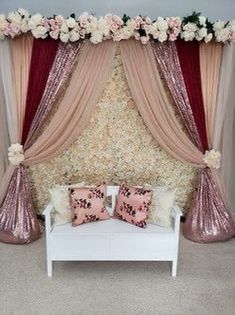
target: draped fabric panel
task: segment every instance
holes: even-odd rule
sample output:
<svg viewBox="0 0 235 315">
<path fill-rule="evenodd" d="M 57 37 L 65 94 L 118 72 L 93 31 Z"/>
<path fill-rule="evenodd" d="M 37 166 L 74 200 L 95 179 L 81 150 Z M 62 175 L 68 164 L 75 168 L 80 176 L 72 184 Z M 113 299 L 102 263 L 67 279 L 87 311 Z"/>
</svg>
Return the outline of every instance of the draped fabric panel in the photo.
<svg viewBox="0 0 235 315">
<path fill-rule="evenodd" d="M 7 117 L 5 100 L 1 75 L 1 71 L 0 74 L 0 179 L 2 179 L 5 173 L 8 163 L 8 148 L 10 144 L 8 129 L 7 121 Z"/>
<path fill-rule="evenodd" d="M 31 61 L 31 57 L 33 41 L 33 35 L 27 34 L 10 40 L 11 50 L 12 55 L 13 73 L 13 80 L 15 88 L 17 108 L 17 112 L 18 124 L 17 122 L 18 130 L 18 139 L 16 142 L 20 143 L 22 138 L 23 127 L 25 112 L 28 83 L 30 65 Z"/>
<path fill-rule="evenodd" d="M 205 115 L 204 111 L 202 91 L 201 84 L 200 61 L 199 54 L 199 42 L 197 41 L 186 42 L 182 40 L 177 40 L 176 45 L 181 69 L 184 79 L 185 84 L 187 91 L 190 104 L 193 114 L 194 118 L 201 141 L 203 150 L 203 154 L 208 148 L 208 143 L 206 131 Z"/>
<path fill-rule="evenodd" d="M 157 143 L 158 143 L 171 155 L 175 158 L 183 162 L 186 162 L 204 167 L 203 155 L 193 144 L 183 131 L 174 114 L 172 107 L 169 102 L 166 92 L 159 74 L 152 49 L 151 44 L 143 45 L 137 41 L 133 40 L 130 40 L 121 42 L 121 52 L 124 68 L 132 95 L 139 110 L 146 124 Z"/>
<path fill-rule="evenodd" d="M 42 97 L 46 84 L 51 68 L 55 58 L 58 46 L 59 41 L 55 41 L 55 40 L 51 38 L 45 39 L 34 39 L 33 44 L 31 60 L 28 84 L 26 103 L 25 113 L 23 127 L 23 132 L 21 142 L 24 146 L 32 122 Z"/>
<path fill-rule="evenodd" d="M 203 45 L 201 49 L 197 43 L 187 43 L 180 41 L 176 43 L 178 50 L 169 50 L 172 55 L 177 53 L 178 56 L 174 56 L 174 60 L 179 59 L 180 63 L 175 62 L 173 67 L 163 65 L 169 61 L 169 54 L 163 53 L 158 44 L 153 44 L 156 59 L 163 73 L 167 83 L 170 89 L 178 107 L 181 111 L 185 111 L 186 119 L 183 120 L 186 126 L 195 121 L 201 141 L 203 150 L 202 153 L 208 148 L 207 136 L 206 123 L 206 118 L 210 125 L 213 126 L 211 119 L 213 120 L 212 116 L 208 117 L 214 111 L 218 84 L 221 55 L 221 49 L 214 46 L 208 46 L 208 52 Z M 231 217 L 225 207 L 226 201 L 222 199 L 223 186 L 216 171 L 205 168 L 199 172 L 199 187 L 196 192 L 186 218 L 183 230 L 184 235 L 193 241 L 202 243 L 226 240 L 232 237 L 235 231 L 234 225 Z M 173 90 L 172 85 L 174 81 L 179 81 L 181 77 L 181 70 L 183 75 L 183 79 L 187 90 L 188 98 L 192 112 L 187 110 L 179 95 L 180 95 L 183 89 Z M 203 79 L 204 86 L 202 91 L 201 84 L 201 73 L 207 77 Z M 197 134 L 191 133 L 191 137 Z M 198 141 L 193 141 L 197 145 Z M 200 66 L 205 67 L 201 70 Z M 182 81 L 179 85 L 183 86 Z M 175 45 L 175 42 L 170 45 Z M 181 115 L 182 119 L 185 116 Z"/>
<path fill-rule="evenodd" d="M 200 59 L 200 67 L 202 88 L 203 102 L 205 115 L 206 129 L 209 147 L 213 149 L 213 136 L 215 116 L 217 97 L 219 79 L 222 54 L 223 47 L 221 43 L 212 42 L 208 43 L 201 43 L 199 47 Z"/>
<path fill-rule="evenodd" d="M 235 157 L 235 143 L 234 139 L 235 131 L 235 64 L 235 44 L 228 45 L 225 45 L 223 49 L 223 53 L 221 65 L 221 70 L 218 91 L 218 96 L 215 111 L 215 119 L 213 137 L 213 148 L 220 150 L 222 158 L 221 165 L 221 176 L 224 182 L 226 193 L 230 207 L 230 210 L 234 215 L 235 211 L 235 169 L 234 165 Z"/>
<path fill-rule="evenodd" d="M 77 59 L 83 42 L 75 43 L 64 43 L 60 42 L 57 49 L 56 57 L 49 75 L 45 89 L 42 98 L 35 114 L 32 122 L 30 128 L 25 145 L 25 149 L 29 148 L 35 141 L 35 139 L 45 118 L 50 111 L 58 95 L 61 91 L 66 81 L 67 81 Z"/>
<path fill-rule="evenodd" d="M 18 142 L 18 130 L 17 125 L 18 127 L 17 118 L 17 104 L 16 97 L 14 80 L 13 75 L 14 75 L 12 67 L 12 58 L 10 46 L 8 40 L 0 40 L 0 68 L 2 85 L 2 89 L 1 94 L 4 99 L 5 108 L 6 116 L 5 118 L 7 123 L 10 143 L 14 143 Z"/>
<path fill-rule="evenodd" d="M 35 160 L 39 163 L 41 157 L 48 159 L 61 149 L 60 145 L 66 143 L 68 145 L 76 138 L 78 134 L 87 123 L 91 115 L 92 110 L 97 102 L 103 88 L 109 72 L 115 52 L 115 45 L 109 42 L 105 42 L 100 45 L 98 50 L 92 44 L 88 43 L 83 46 L 79 59 L 74 72 L 71 78 L 70 85 L 73 89 L 68 89 L 60 104 L 57 112 L 51 122 L 43 133 L 25 152 L 25 159 L 24 164 L 31 164 Z M 35 216 L 33 209 L 32 202 L 28 185 L 25 165 L 15 167 L 4 202 L 0 210 L 0 240 L 12 243 L 26 243 L 31 242 L 40 236 L 40 228 Z M 41 154 L 41 143 L 45 144 L 49 144 L 53 147 L 44 147 Z M 33 149 L 37 149 L 39 153 L 39 158 L 37 155 Z M 35 124 L 40 125 L 41 121 L 35 121 Z M 65 73 L 58 68 L 58 73 Z M 44 116 L 39 114 L 40 119 Z M 45 158 L 45 151 L 48 155 Z M 53 100 L 56 96 L 52 95 Z M 29 160 L 32 155 L 33 159 Z"/>
<path fill-rule="evenodd" d="M 83 45 L 79 55 L 79 59 L 72 76 L 69 85 L 56 113 L 42 135 L 40 135 L 36 142 L 25 152 L 25 164 L 28 165 L 47 161 L 59 154 L 74 141 L 89 121 L 94 107 L 97 103 L 102 92 L 107 79 L 110 73 L 113 59 L 115 54 L 116 45 L 111 41 L 107 41 L 103 42 L 98 45 L 94 45 L 88 41 Z"/>
<path fill-rule="evenodd" d="M 185 125 L 191 140 L 197 147 L 202 153 L 203 151 L 202 144 L 194 118 L 194 116 L 190 104 L 184 80 L 180 66 L 177 52 L 175 42 L 166 41 L 164 43 L 152 41 L 152 48 L 156 59 L 170 91 L 174 100 L 178 110 L 182 118 L 186 123 Z"/>
</svg>

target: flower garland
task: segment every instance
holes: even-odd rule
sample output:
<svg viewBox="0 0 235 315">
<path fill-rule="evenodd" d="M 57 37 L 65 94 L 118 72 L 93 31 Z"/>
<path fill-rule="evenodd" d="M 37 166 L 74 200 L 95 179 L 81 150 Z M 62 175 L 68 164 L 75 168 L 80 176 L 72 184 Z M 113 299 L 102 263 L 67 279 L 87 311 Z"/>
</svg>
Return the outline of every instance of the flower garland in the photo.
<svg viewBox="0 0 235 315">
<path fill-rule="evenodd" d="M 35 38 L 40 38 L 44 39 L 50 37 L 56 40 L 59 39 L 63 42 L 73 42 L 86 38 L 95 44 L 99 43 L 107 39 L 111 39 L 114 41 L 119 41 L 125 39 L 134 38 L 145 44 L 151 39 L 157 40 L 163 42 L 167 40 L 174 41 L 178 38 L 188 41 L 194 40 L 208 42 L 214 39 L 218 42 L 227 43 L 235 40 L 235 20 L 227 22 L 219 20 L 213 23 L 199 13 L 193 12 L 193 14 L 184 18 L 178 17 L 166 17 L 168 18 L 159 17 L 153 21 L 148 17 L 139 15 L 133 18 L 131 18 L 125 14 L 122 18 L 116 15 L 108 14 L 103 17 L 98 18 L 93 15 L 86 12 L 80 15 L 77 20 L 72 13 L 69 18 L 65 18 L 61 15 L 54 15 L 50 19 L 38 13 L 31 16 L 25 9 L 20 8 L 17 11 L 11 12 L 6 16 L 0 13 L 0 39 L 7 37 L 13 38 L 23 33 L 31 32 Z"/>
</svg>

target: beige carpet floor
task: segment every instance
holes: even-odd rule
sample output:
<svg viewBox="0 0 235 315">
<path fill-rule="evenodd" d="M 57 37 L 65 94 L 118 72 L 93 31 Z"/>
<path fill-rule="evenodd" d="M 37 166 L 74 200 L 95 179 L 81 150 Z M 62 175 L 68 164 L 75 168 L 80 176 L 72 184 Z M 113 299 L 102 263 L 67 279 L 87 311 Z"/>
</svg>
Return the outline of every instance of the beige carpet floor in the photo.
<svg viewBox="0 0 235 315">
<path fill-rule="evenodd" d="M 45 237 L 27 246 L 0 244 L 0 315 L 106 315 L 143 314 L 150 315 L 154 314 L 179 315 L 189 314 L 202 315 L 235 315 L 235 238 L 227 242 L 207 245 L 194 244 L 181 237 L 178 276 L 171 279 L 169 262 L 55 262 L 53 278 L 47 278 L 45 262 Z"/>
</svg>

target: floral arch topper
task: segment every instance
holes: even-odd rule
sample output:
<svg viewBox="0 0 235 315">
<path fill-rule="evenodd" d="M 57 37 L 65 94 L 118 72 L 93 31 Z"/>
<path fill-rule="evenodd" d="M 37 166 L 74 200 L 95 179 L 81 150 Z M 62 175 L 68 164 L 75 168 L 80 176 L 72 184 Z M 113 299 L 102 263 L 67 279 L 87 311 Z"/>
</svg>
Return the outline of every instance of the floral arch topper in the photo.
<svg viewBox="0 0 235 315">
<path fill-rule="evenodd" d="M 13 38 L 23 33 L 31 32 L 35 38 L 39 38 L 46 39 L 48 36 L 54 39 L 59 39 L 63 42 L 74 42 L 85 38 L 89 39 L 92 43 L 96 44 L 108 39 L 112 39 L 114 41 L 118 41 L 131 38 L 139 39 L 144 45 L 151 39 L 157 40 L 163 42 L 167 40 L 174 41 L 179 38 L 188 41 L 196 40 L 199 41 L 209 42 L 213 39 L 218 42 L 227 43 L 235 40 L 235 20 L 229 21 L 223 21 L 219 20 L 213 23 L 199 13 L 193 12 L 192 15 L 185 17 L 159 17 L 152 21 L 149 16 L 143 16 L 139 15 L 133 18 L 124 14 L 122 18 L 116 15 L 108 14 L 103 17 L 98 18 L 91 14 L 85 12 L 76 19 L 75 14 L 71 14 L 67 19 L 61 15 L 55 15 L 52 17 L 45 17 L 38 13 L 33 15 L 21 8 L 16 11 L 10 13 L 6 16 L 0 13 L 0 39 L 7 37 Z"/>
</svg>

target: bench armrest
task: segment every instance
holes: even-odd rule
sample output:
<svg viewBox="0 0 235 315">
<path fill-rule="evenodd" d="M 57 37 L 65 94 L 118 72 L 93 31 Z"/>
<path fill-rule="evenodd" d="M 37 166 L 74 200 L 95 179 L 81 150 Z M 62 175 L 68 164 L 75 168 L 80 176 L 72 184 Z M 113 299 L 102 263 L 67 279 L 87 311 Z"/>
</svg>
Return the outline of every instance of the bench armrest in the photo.
<svg viewBox="0 0 235 315">
<path fill-rule="evenodd" d="M 47 234 L 50 233 L 52 227 L 51 220 L 51 218 L 52 220 L 51 215 L 54 210 L 54 208 L 52 204 L 50 202 L 46 207 L 44 211 L 43 212 L 44 217 L 45 215 L 46 231 Z"/>
<path fill-rule="evenodd" d="M 180 216 L 180 218 L 183 214 L 179 207 L 175 204 L 174 203 L 172 210 L 172 215 L 173 217 Z"/>
<path fill-rule="evenodd" d="M 178 238 L 180 227 L 180 217 L 182 216 L 182 212 L 179 207 L 175 204 L 173 206 L 171 215 L 173 220 L 173 227 L 175 232 Z"/>
</svg>

